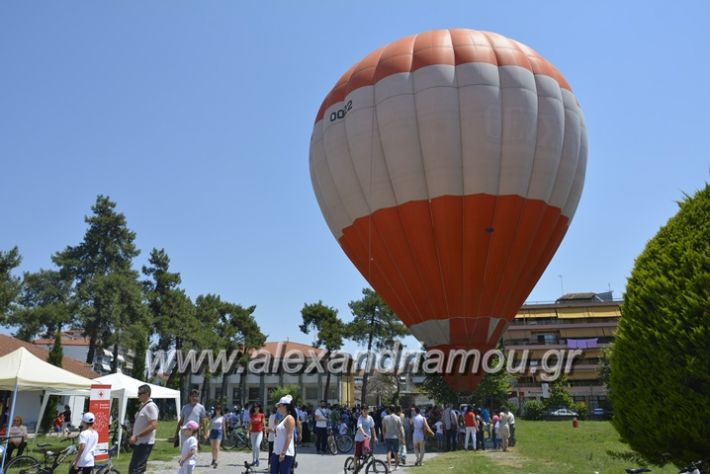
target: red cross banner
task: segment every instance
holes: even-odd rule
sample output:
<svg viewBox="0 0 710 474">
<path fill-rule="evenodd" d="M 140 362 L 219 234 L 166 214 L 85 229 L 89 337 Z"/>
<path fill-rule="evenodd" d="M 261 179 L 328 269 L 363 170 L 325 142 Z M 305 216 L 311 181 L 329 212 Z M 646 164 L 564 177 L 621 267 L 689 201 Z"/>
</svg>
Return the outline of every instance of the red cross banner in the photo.
<svg viewBox="0 0 710 474">
<path fill-rule="evenodd" d="M 108 459 L 110 418 L 111 385 L 91 385 L 91 392 L 89 405 L 89 409 L 95 416 L 94 428 L 98 434 L 98 441 L 97 450 L 95 454 L 95 460 L 98 461 Z"/>
</svg>

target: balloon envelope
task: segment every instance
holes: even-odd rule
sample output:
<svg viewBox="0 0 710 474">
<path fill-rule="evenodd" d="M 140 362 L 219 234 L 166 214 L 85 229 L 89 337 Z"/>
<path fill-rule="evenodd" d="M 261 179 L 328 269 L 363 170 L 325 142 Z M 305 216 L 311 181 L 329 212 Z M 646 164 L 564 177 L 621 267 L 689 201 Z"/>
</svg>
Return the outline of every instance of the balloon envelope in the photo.
<svg viewBox="0 0 710 474">
<path fill-rule="evenodd" d="M 570 87 L 558 70 L 529 47 L 497 34 L 464 29 L 433 31 L 406 37 L 368 55 L 345 73 L 326 97 L 316 117 L 310 145 L 310 171 L 315 194 L 328 225 L 350 260 L 427 349 L 492 349 L 540 277 L 565 235 L 581 196 L 587 159 L 587 137 L 582 111 Z M 481 378 L 470 374 L 446 377 L 455 389 L 472 390 Z"/>
</svg>

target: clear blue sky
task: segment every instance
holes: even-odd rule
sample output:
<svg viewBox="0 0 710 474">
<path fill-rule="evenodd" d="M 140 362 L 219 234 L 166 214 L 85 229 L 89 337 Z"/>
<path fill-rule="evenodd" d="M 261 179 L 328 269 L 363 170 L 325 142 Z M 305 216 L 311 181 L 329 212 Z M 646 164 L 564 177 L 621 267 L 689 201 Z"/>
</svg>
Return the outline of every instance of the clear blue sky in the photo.
<svg viewBox="0 0 710 474">
<path fill-rule="evenodd" d="M 589 135 L 590 155 L 585 189 L 570 232 L 528 300 L 555 300 L 564 291 L 605 291 L 610 287 L 620 297 L 635 259 L 646 243 L 677 209 L 676 201 L 702 187 L 710 176 L 710 60 L 710 1 L 682 2 L 494 2 L 370 1 L 351 2 L 137 1 L 67 2 L 2 0 L 0 10 L 0 250 L 20 246 L 23 272 L 51 267 L 50 255 L 66 246 L 79 243 L 85 230 L 83 219 L 98 194 L 108 194 L 125 214 L 143 252 L 135 264 L 138 269 L 153 246 L 165 248 L 191 297 L 210 292 L 245 305 L 257 304 L 256 316 L 270 339 L 312 340 L 297 329 L 302 304 L 321 299 L 348 318 L 347 302 L 357 298 L 366 282 L 349 262 L 328 230 L 312 192 L 308 168 L 308 149 L 313 120 L 323 98 L 344 71 L 371 51 L 405 35 L 438 28 L 462 27 L 499 32 L 533 47 L 558 67 L 570 82 L 585 112 Z"/>
</svg>

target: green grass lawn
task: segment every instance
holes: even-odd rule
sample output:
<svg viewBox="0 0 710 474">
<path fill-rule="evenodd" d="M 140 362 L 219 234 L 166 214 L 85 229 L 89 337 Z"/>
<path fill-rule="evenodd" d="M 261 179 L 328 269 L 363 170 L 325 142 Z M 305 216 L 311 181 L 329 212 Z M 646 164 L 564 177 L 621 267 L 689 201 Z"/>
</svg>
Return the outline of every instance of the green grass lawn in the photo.
<svg viewBox="0 0 710 474">
<path fill-rule="evenodd" d="M 428 462 L 423 466 L 409 469 L 411 473 L 426 474 L 456 473 L 496 474 L 519 473 L 542 474 L 585 473 L 592 474 L 623 473 L 625 467 L 639 467 L 638 461 L 627 445 L 620 442 L 617 434 L 609 422 L 593 421 L 581 421 L 579 428 L 574 429 L 570 421 L 534 421 L 517 420 L 517 445 L 507 452 L 495 451 L 477 451 L 444 453 Z M 663 468 L 650 466 L 654 473 L 677 473 L 677 469 L 669 465 Z"/>
</svg>

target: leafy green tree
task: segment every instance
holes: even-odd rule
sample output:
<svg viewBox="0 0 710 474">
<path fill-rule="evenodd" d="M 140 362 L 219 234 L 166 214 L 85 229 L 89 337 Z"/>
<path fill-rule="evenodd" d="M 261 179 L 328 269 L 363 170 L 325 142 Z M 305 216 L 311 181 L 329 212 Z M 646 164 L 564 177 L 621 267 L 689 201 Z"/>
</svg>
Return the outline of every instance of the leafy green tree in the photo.
<svg viewBox="0 0 710 474">
<path fill-rule="evenodd" d="M 406 326 L 402 323 L 376 292 L 369 288 L 364 288 L 362 292 L 363 296 L 360 300 L 350 301 L 349 306 L 354 318 L 347 326 L 346 334 L 348 338 L 367 348 L 368 355 L 374 347 L 379 350 L 392 345 L 408 333 Z M 366 400 L 369 372 L 365 370 L 363 377 L 361 400 Z"/>
<path fill-rule="evenodd" d="M 54 342 L 52 348 L 49 352 L 47 362 L 58 367 L 62 367 L 63 358 L 62 337 L 61 327 L 55 331 L 54 338 Z M 50 396 L 40 425 L 45 429 L 50 429 L 57 411 L 58 396 Z"/>
<path fill-rule="evenodd" d="M 623 439 L 636 451 L 654 464 L 672 463 L 679 466 L 698 459 L 710 460 L 710 404 L 707 399 L 710 392 L 710 269 L 710 184 L 679 203 L 680 210 L 648 243 L 636 262 L 626 288 L 621 318 L 611 358 L 611 397 L 614 409 L 613 424 Z"/>
<path fill-rule="evenodd" d="M 571 408 L 574 403 L 571 395 L 568 389 L 569 383 L 566 375 L 562 375 L 550 384 L 550 397 L 543 400 L 546 409 L 550 409 L 562 407 Z"/>
<path fill-rule="evenodd" d="M 240 357 L 236 360 L 237 364 L 245 365 L 248 361 L 253 350 L 263 347 L 266 341 L 266 337 L 262 332 L 253 314 L 257 306 L 253 305 L 245 308 L 238 304 L 223 302 L 220 310 L 219 321 L 217 325 L 217 331 L 221 338 L 220 344 L 226 352 L 227 356 L 231 355 L 233 351 L 238 351 Z M 227 392 L 229 372 L 222 370 L 221 392 L 224 396 Z M 245 379 L 241 376 L 240 380 Z"/>
<path fill-rule="evenodd" d="M 478 406 L 489 406 L 498 407 L 507 406 L 507 401 L 512 390 L 511 382 L 512 378 L 504 369 L 496 373 L 485 374 L 479 384 L 471 395 L 471 401 Z M 491 362 L 491 365 L 495 365 L 495 362 Z"/>
<path fill-rule="evenodd" d="M 338 318 L 337 309 L 324 305 L 321 300 L 317 303 L 305 304 L 301 311 L 302 323 L 299 327 L 304 334 L 309 334 L 311 330 L 316 330 L 316 337 L 313 346 L 326 349 L 325 363 L 327 365 L 330 360 L 332 352 L 341 350 L 346 333 L 346 325 Z M 330 371 L 326 371 L 326 379 L 323 396 L 323 399 L 327 400 L 330 386 L 331 376 Z"/>
<path fill-rule="evenodd" d="M 274 406 L 282 397 L 288 395 L 292 395 L 293 401 L 297 406 L 301 406 L 303 402 L 301 394 L 301 387 L 298 385 L 286 385 L 284 386 L 277 387 L 271 391 L 269 400 L 270 406 Z"/>
<path fill-rule="evenodd" d="M 116 204 L 107 197 L 99 195 L 92 207 L 93 214 L 85 218 L 88 228 L 81 243 L 75 246 L 69 246 L 54 255 L 53 260 L 60 270 L 61 276 L 73 281 L 74 299 L 77 305 L 80 326 L 89 339 L 89 347 L 86 362 L 92 364 L 98 347 L 114 347 L 114 365 L 117 360 L 117 351 L 125 332 L 135 325 L 149 325 L 148 314 L 144 309 L 138 275 L 132 268 L 132 260 L 141 253 L 134 244 L 135 234 L 128 228 L 125 216 L 115 210 Z"/>
<path fill-rule="evenodd" d="M 420 390 L 435 401 L 439 405 L 445 405 L 449 403 L 454 404 L 458 402 L 458 394 L 446 382 L 441 374 L 427 374 L 420 388 Z"/>
<path fill-rule="evenodd" d="M 12 275 L 12 271 L 21 264 L 21 259 L 18 248 L 15 247 L 6 252 L 0 250 L 0 324 L 4 325 L 8 325 L 5 319 L 7 314 L 20 291 L 21 286 L 21 282 L 19 278 Z"/>
<path fill-rule="evenodd" d="M 26 272 L 23 277 L 20 294 L 16 299 L 17 303 L 14 309 L 8 317 L 8 322 L 18 328 L 15 336 L 28 342 L 38 336 L 52 338 L 56 332 L 61 331 L 62 326 L 70 323 L 74 313 L 71 297 L 71 282 L 61 276 L 59 272 L 50 270 L 41 270 L 34 273 Z"/>
<path fill-rule="evenodd" d="M 63 357 L 62 336 L 62 332 L 60 327 L 55 331 L 54 338 L 54 342 L 52 348 L 49 353 L 47 362 L 57 367 L 62 367 Z"/>
</svg>

